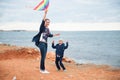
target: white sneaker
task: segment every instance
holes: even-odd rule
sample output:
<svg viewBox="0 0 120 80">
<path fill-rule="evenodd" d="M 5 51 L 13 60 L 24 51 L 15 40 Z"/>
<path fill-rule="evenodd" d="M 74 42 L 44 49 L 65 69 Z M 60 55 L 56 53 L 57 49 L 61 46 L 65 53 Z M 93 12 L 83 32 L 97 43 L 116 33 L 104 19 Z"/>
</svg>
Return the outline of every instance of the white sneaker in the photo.
<svg viewBox="0 0 120 80">
<path fill-rule="evenodd" d="M 45 74 L 51 73 L 46 70 L 40 70 L 41 73 L 47 73 Z"/>
<path fill-rule="evenodd" d="M 67 69 L 63 70 L 65 72 L 68 70 L 65 70 Z"/>
</svg>

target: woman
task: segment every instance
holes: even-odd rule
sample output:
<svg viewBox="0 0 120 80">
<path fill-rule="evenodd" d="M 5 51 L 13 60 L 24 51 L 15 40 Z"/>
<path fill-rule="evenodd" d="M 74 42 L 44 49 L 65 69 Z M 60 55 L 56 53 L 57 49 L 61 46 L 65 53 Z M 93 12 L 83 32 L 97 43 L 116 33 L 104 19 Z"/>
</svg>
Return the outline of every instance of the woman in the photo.
<svg viewBox="0 0 120 80">
<path fill-rule="evenodd" d="M 35 36 L 34 36 L 32 41 L 36 43 L 34 44 L 40 49 L 41 55 L 40 68 L 40 72 L 43 73 L 50 73 L 46 70 L 45 69 L 45 61 L 47 50 L 47 38 L 49 37 L 58 36 L 61 34 L 54 34 L 54 35 L 50 33 L 48 26 L 49 26 L 50 22 L 50 20 L 45 18 L 47 17 L 46 16 L 48 11 L 46 9 L 44 15 L 42 22 L 40 26 L 39 33 Z"/>
</svg>

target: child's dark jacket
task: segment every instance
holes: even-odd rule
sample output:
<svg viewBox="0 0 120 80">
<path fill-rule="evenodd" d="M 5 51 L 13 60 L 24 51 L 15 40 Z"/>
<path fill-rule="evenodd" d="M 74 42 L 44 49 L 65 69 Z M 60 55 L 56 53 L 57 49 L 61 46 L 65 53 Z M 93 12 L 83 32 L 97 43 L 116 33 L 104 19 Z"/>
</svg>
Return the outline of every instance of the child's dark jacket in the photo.
<svg viewBox="0 0 120 80">
<path fill-rule="evenodd" d="M 53 42 L 52 44 L 52 48 L 56 49 L 56 55 L 60 55 L 58 56 L 63 57 L 64 55 L 64 50 L 68 48 L 68 42 L 66 42 L 66 47 L 64 43 L 60 45 L 61 44 L 56 44 L 55 46 Z"/>
</svg>

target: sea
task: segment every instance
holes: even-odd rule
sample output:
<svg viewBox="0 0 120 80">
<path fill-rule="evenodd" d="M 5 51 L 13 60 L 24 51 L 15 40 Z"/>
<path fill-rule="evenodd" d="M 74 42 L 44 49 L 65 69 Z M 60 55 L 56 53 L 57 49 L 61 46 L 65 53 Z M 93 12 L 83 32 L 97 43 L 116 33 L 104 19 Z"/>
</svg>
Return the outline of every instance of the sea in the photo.
<svg viewBox="0 0 120 80">
<path fill-rule="evenodd" d="M 67 40 L 69 43 L 68 49 L 66 49 L 64 55 L 69 58 L 73 59 L 76 63 L 81 64 L 88 64 L 88 63 L 100 65 L 109 65 L 111 66 L 120 68 L 120 31 L 52 31 L 50 32 L 54 34 L 56 33 L 60 33 L 60 36 L 58 37 L 49 38 L 48 41 L 48 52 L 51 51 L 55 52 L 55 49 L 52 49 L 51 44 L 53 40 L 57 45 L 59 39 L 63 39 L 63 40 L 65 44 Z M 34 36 L 39 32 L 35 31 L 0 31 L 0 43 L 2 43 L 14 45 L 26 47 L 30 47 L 37 48 L 32 41 L 33 36 Z"/>
</svg>

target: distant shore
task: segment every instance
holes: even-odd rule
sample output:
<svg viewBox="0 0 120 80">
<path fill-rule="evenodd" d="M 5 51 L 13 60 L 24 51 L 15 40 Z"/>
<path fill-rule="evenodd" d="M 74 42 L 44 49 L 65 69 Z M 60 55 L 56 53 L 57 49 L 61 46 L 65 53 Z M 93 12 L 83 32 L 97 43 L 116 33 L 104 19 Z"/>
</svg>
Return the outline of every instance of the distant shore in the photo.
<svg viewBox="0 0 120 80">
<path fill-rule="evenodd" d="M 110 66 L 104 65 L 86 64 L 77 64 L 72 60 L 68 58 L 64 58 L 63 63 L 64 61 L 65 66 L 67 69 L 67 71 L 65 72 L 61 70 L 62 71 L 57 71 L 55 65 L 54 60 L 55 62 L 55 53 L 53 52 L 49 52 L 47 53 L 46 62 L 46 69 L 51 73 L 47 74 L 43 74 L 39 72 L 39 61 L 40 57 L 39 52 L 37 49 L 28 47 L 23 47 L 15 46 L 7 44 L 0 44 L 0 80 L 12 80 L 14 76 L 15 78 L 16 76 L 16 80 L 120 80 L 120 69 L 114 68 L 113 68 Z"/>
<path fill-rule="evenodd" d="M 62 32 L 60 31 L 64 32 L 62 31 L 68 32 L 73 31 L 73 32 L 86 31 L 120 31 L 120 30 L 75 30 L 77 31 L 73 30 L 69 30 L 71 31 L 65 30 L 50 30 L 53 31 L 58 31 Z M 0 30 L 0 32 L 9 31 L 17 32 L 28 31 L 38 31 L 36 30 L 21 30 L 17 29 L 19 30 L 15 29 L 17 30 Z"/>
<path fill-rule="evenodd" d="M 1 32 L 8 31 L 12 31 L 17 32 L 26 31 L 28 30 L 0 30 Z"/>
</svg>

